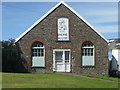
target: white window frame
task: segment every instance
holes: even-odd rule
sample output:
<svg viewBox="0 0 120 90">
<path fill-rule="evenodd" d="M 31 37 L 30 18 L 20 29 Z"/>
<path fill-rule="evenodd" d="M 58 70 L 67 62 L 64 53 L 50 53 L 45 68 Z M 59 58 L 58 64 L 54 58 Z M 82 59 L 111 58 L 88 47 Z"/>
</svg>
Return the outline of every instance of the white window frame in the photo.
<svg viewBox="0 0 120 90">
<path fill-rule="evenodd" d="M 81 51 L 82 55 L 81 53 L 82 57 L 82 67 L 89 66 L 95 66 L 95 59 L 94 61 L 95 57 L 94 59 L 95 54 L 94 56 L 94 52 L 95 48 L 94 50 L 94 44 L 93 43 L 89 41 L 85 41 L 82 45 L 82 53 Z M 90 60 L 87 60 L 87 58 L 92 60 L 91 61 L 91 63 L 89 63 L 85 64 L 86 60 L 88 63 Z M 87 43 L 89 43 L 90 46 L 89 47 Z M 86 46 L 83 45 L 86 44 Z M 92 49 L 92 50 L 91 51 L 91 49 Z"/>
<path fill-rule="evenodd" d="M 31 51 L 31 59 L 32 59 L 31 63 L 32 67 L 45 67 L 45 49 L 44 44 L 38 41 L 36 41 L 39 43 L 44 45 L 42 46 L 38 46 L 34 47 L 32 46 Z M 43 61 L 43 65 L 33 65 L 33 57 L 42 57 L 43 57 L 43 59 L 42 63 Z M 43 54 L 43 56 L 42 55 L 42 54 L 40 54 L 40 56 L 38 54 L 38 52 L 37 52 L 37 56 L 33 56 L 33 49 L 40 49 L 38 50 L 43 49 Z M 32 44 L 33 46 L 34 43 L 37 43 L 35 42 Z M 42 52 L 39 52 L 39 53 L 42 53 Z"/>
<path fill-rule="evenodd" d="M 57 20 L 57 40 L 60 41 L 69 41 L 69 19 L 66 17 L 59 17 Z M 63 20 L 64 24 L 61 24 L 64 26 L 60 26 L 60 22 L 62 22 Z M 66 28 L 66 29 L 65 30 L 65 28 Z"/>
</svg>

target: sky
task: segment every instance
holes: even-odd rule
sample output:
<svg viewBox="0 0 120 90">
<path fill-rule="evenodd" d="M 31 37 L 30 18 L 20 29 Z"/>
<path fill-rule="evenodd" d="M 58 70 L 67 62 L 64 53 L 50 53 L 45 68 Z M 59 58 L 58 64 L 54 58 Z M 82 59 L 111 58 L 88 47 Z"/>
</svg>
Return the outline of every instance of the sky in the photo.
<svg viewBox="0 0 120 90">
<path fill-rule="evenodd" d="M 7 40 L 11 38 L 15 39 L 17 38 L 33 24 L 45 14 L 53 7 L 59 2 L 2 2 L 2 40 Z M 81 16 L 87 21 L 99 32 L 107 39 L 118 38 L 118 2 L 65 2 L 72 8 Z"/>
</svg>

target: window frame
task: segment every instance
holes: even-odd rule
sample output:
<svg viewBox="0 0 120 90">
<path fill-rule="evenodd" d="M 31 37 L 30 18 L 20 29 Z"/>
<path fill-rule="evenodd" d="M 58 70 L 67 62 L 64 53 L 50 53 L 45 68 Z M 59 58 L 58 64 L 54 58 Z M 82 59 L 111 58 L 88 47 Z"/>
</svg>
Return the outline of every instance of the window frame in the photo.
<svg viewBox="0 0 120 90">
<path fill-rule="evenodd" d="M 33 42 L 31 46 L 31 67 L 34 68 L 38 68 L 36 67 L 41 68 L 45 68 L 45 46 L 42 42 L 38 41 L 34 41 L 36 42 Z M 32 53 L 33 49 L 37 49 L 35 50 L 40 49 L 38 50 L 43 49 L 43 56 L 39 56 L 39 57 L 43 57 L 44 58 L 43 63 L 44 61 L 44 66 L 39 66 L 41 65 L 37 66 L 33 66 L 32 60 L 34 59 L 32 59 L 34 56 L 33 55 L 33 51 Z M 36 47 L 32 46 L 36 43 L 39 43 L 43 45 L 39 47 Z M 38 54 L 38 53 L 37 52 L 37 54 Z"/>
<path fill-rule="evenodd" d="M 44 58 L 44 47 L 32 47 L 32 56 L 34 56 L 33 53 L 36 53 L 38 57 L 41 56 L 42 57 L 43 56 Z M 40 56 L 39 54 L 40 52 Z M 34 50 L 35 50 L 35 51 L 34 52 Z M 42 50 L 43 50 L 43 51 L 42 52 Z M 43 55 L 42 56 L 42 54 L 43 54 Z"/>
<path fill-rule="evenodd" d="M 70 40 L 70 32 L 69 23 L 70 25 L 69 18 L 66 16 L 58 16 L 57 19 L 57 23 L 56 36 L 56 41 L 59 42 L 69 42 Z M 63 39 L 59 40 L 58 37 L 58 31 L 59 29 L 58 24 L 58 20 L 61 19 L 64 18 L 68 20 L 67 24 L 68 22 L 67 26 L 68 30 L 67 33 L 68 31 L 67 36 L 68 39 Z"/>
<path fill-rule="evenodd" d="M 90 67 L 90 68 L 94 68 L 95 67 L 95 46 L 94 43 L 90 41 L 85 41 L 82 43 L 82 46 L 81 46 L 81 66 L 87 68 L 88 67 L 89 68 Z M 94 63 L 93 65 L 83 65 L 83 56 L 92 56 L 93 57 L 93 63 Z M 87 53 L 86 55 L 83 55 L 83 49 L 85 51 L 85 49 L 87 49 L 87 51 L 89 51 L 90 50 L 90 52 L 84 52 L 84 54 Z M 84 44 L 86 44 L 89 43 L 90 46 L 87 45 L 87 46 L 84 46 Z M 94 49 L 92 50 L 92 53 L 90 49 Z M 90 54 L 89 53 L 90 53 Z M 88 55 L 89 54 L 89 55 Z M 92 54 L 92 55 L 91 54 Z"/>
</svg>

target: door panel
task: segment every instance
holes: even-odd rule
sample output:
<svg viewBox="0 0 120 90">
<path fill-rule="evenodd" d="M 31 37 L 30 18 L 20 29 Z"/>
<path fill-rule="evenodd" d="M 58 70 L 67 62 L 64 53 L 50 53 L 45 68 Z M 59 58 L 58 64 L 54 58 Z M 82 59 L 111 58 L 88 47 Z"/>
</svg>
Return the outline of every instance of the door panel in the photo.
<svg viewBox="0 0 120 90">
<path fill-rule="evenodd" d="M 55 51 L 55 69 L 59 72 L 60 71 L 64 71 L 64 67 L 63 56 L 63 51 Z"/>
<path fill-rule="evenodd" d="M 70 72 L 70 51 L 65 51 L 65 72 Z"/>
<path fill-rule="evenodd" d="M 71 63 L 67 62 L 65 64 L 65 72 L 70 72 L 70 64 Z"/>
</svg>

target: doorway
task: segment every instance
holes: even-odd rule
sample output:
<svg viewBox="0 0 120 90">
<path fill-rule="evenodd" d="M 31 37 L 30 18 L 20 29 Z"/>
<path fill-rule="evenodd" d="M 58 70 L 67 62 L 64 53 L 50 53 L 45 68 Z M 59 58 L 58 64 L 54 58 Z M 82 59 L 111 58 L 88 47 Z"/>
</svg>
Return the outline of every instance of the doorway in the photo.
<svg viewBox="0 0 120 90">
<path fill-rule="evenodd" d="M 53 52 L 53 71 L 60 72 L 70 72 L 70 49 L 54 49 Z"/>
</svg>

